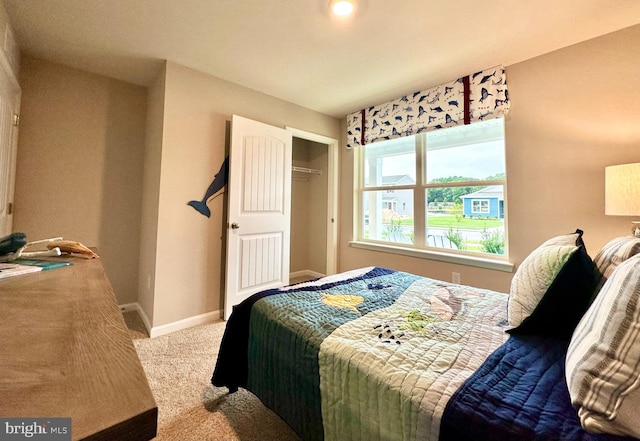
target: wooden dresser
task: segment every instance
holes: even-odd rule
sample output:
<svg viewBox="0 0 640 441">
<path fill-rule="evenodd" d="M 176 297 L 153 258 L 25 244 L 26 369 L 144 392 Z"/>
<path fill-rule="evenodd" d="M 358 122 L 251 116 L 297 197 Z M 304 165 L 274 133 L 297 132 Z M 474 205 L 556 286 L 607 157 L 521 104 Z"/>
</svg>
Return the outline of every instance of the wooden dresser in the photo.
<svg viewBox="0 0 640 441">
<path fill-rule="evenodd" d="M 157 428 L 157 406 L 100 259 L 69 258 L 73 265 L 66 267 L 12 277 L 0 280 L 0 417 L 49 418 L 71 418 L 72 440 L 148 440 L 155 437 Z"/>
</svg>

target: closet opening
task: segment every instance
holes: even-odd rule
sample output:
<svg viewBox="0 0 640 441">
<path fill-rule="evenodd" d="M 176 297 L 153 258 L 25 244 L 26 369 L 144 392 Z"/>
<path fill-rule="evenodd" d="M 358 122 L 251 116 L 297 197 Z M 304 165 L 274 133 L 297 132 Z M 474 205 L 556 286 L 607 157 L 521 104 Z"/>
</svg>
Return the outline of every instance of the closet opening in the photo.
<svg viewBox="0 0 640 441">
<path fill-rule="evenodd" d="M 336 273 L 337 223 L 336 215 L 337 197 L 337 165 L 334 161 L 337 157 L 337 140 L 297 131 L 293 135 L 292 162 L 291 202 L 290 283 L 295 283 L 327 275 Z"/>
</svg>

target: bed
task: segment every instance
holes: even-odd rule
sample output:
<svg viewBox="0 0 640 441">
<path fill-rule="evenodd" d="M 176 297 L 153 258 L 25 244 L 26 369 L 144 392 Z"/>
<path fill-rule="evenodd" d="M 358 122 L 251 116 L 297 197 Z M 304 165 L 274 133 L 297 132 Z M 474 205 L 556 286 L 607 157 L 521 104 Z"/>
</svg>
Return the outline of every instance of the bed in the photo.
<svg viewBox="0 0 640 441">
<path fill-rule="evenodd" d="M 581 230 L 545 241 L 517 270 L 509 294 L 449 283 L 387 268 L 368 267 L 259 293 L 235 307 L 226 327 L 212 379 L 213 386 L 229 388 L 231 394 L 240 387 L 248 389 L 293 428 L 303 440 L 516 440 L 630 440 L 638 438 L 637 414 L 626 410 L 637 404 L 625 399 L 636 395 L 638 375 L 628 385 L 608 426 L 594 419 L 593 409 L 570 394 L 575 385 L 583 386 L 591 380 L 581 373 L 585 351 L 591 353 L 591 347 L 574 343 L 573 334 L 588 316 L 599 317 L 593 309 L 600 297 L 594 295 L 613 284 L 603 282 L 620 263 L 602 263 L 610 268 L 607 276 L 596 270 L 583 244 Z M 541 259 L 554 265 L 541 265 L 553 273 L 538 277 L 530 271 L 539 271 Z M 624 257 L 635 264 L 640 288 L 640 255 Z M 573 377 L 569 382 L 565 364 L 571 362 Z M 543 292 L 534 292 L 538 283 L 532 283 L 531 276 L 541 283 Z M 628 273 L 616 279 L 629 281 Z M 625 253 L 631 247 L 625 240 Z M 634 253 L 640 252 L 639 240 Z"/>
</svg>

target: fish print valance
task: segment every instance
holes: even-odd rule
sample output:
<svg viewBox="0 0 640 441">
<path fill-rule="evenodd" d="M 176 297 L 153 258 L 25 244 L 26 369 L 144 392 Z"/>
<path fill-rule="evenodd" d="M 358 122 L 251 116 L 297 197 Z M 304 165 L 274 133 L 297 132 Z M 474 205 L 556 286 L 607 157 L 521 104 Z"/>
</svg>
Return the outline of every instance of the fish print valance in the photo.
<svg viewBox="0 0 640 441">
<path fill-rule="evenodd" d="M 510 105 L 504 66 L 497 66 L 432 88 L 414 93 L 389 102 L 358 111 L 347 116 L 347 148 L 352 148 L 357 146 L 404 136 L 409 136 L 436 129 L 450 127 L 500 117 L 508 112 Z"/>
</svg>

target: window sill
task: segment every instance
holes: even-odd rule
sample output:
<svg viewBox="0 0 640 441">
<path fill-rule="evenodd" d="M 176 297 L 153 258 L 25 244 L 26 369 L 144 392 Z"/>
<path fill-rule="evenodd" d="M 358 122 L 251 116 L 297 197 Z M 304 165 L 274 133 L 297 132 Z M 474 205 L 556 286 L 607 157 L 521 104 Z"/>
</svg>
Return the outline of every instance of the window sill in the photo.
<svg viewBox="0 0 640 441">
<path fill-rule="evenodd" d="M 433 260 L 445 262 L 507 272 L 513 272 L 514 264 L 505 260 L 490 259 L 479 257 L 428 250 L 410 249 L 397 246 L 375 243 L 355 241 L 349 241 L 351 247 L 369 250 L 403 255 L 413 257 Z"/>
</svg>

